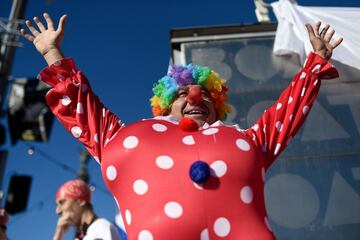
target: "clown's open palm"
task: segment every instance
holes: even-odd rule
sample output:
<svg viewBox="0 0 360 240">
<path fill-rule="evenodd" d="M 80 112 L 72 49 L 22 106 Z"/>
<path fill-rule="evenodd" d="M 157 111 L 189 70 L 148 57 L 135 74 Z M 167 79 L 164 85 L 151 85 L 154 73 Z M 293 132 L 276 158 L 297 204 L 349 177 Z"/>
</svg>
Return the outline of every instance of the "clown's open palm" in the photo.
<svg viewBox="0 0 360 240">
<path fill-rule="evenodd" d="M 38 17 L 34 17 L 34 21 L 39 29 L 36 29 L 28 19 L 26 22 L 26 24 L 31 33 L 31 34 L 27 32 L 23 29 L 21 29 L 21 32 L 26 39 L 32 43 L 33 43 L 39 53 L 44 56 L 49 65 L 50 65 L 56 61 L 63 58 L 60 48 L 64 35 L 65 28 L 65 24 L 67 16 L 65 14 L 60 18 L 57 30 L 54 26 L 54 24 L 49 14 L 45 13 L 43 15 L 46 21 L 47 27 L 42 23 Z"/>
<path fill-rule="evenodd" d="M 306 27 L 308 31 L 310 41 L 314 51 L 316 53 L 327 60 L 331 58 L 333 50 L 338 46 L 339 46 L 343 39 L 344 38 L 340 38 L 336 39 L 332 44 L 331 41 L 335 32 L 336 31 L 332 30 L 327 34 L 327 32 L 331 26 L 327 25 L 319 32 L 320 26 L 321 26 L 321 22 L 317 22 L 314 26 L 309 25 L 311 24 L 306 24 Z"/>
</svg>

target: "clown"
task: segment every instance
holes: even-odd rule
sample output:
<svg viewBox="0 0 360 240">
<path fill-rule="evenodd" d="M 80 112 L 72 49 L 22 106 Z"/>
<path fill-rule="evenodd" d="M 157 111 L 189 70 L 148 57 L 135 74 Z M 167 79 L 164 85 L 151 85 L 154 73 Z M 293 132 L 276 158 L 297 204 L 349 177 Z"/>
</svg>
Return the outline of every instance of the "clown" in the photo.
<svg viewBox="0 0 360 240">
<path fill-rule="evenodd" d="M 119 119 L 103 105 L 92 91 L 88 80 L 76 67 L 72 59 L 65 59 L 60 50 L 60 44 L 63 37 L 66 15 L 62 16 L 56 30 L 49 15 L 44 13 L 47 27 L 37 18 L 33 18 L 39 30 L 35 29 L 29 21 L 25 21 L 32 35 L 22 29 L 23 36 L 32 42 L 50 66 L 40 73 L 40 78 L 53 87 L 46 96 L 50 108 L 60 121 L 71 134 L 85 145 L 88 150 L 100 164 L 104 180 L 120 206 L 129 239 L 173 239 L 223 239 L 268 240 L 275 239 L 268 222 L 264 201 L 264 176 L 267 169 L 285 148 L 302 124 L 308 114 L 320 87 L 321 79 L 330 79 L 338 76 L 337 71 L 328 62 L 334 49 L 342 42 L 341 38 L 330 44 L 334 31 L 327 34 L 328 25 L 319 34 L 320 22 L 314 26 L 306 25 L 314 52 L 309 54 L 306 64 L 280 96 L 279 100 L 265 112 L 251 128 L 244 130 L 236 126 L 225 125 L 222 121 L 231 110 L 226 101 L 227 97 L 225 81 L 213 70 L 195 65 L 179 66 L 170 66 L 168 73 L 154 85 L 151 103 L 155 118 L 145 120 L 125 126 Z"/>
</svg>

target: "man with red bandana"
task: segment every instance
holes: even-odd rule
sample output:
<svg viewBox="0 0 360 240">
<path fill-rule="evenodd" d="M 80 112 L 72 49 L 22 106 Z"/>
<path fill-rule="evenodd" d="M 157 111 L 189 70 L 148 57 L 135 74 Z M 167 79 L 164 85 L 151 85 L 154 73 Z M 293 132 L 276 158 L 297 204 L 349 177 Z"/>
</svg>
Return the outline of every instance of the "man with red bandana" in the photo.
<svg viewBox="0 0 360 240">
<path fill-rule="evenodd" d="M 82 179 L 74 179 L 76 180 L 71 180 L 63 184 L 58 190 L 56 196 L 56 213 L 60 216 L 58 220 L 56 230 L 53 239 L 56 240 L 62 240 L 70 227 L 73 226 L 77 227 L 76 239 L 89 240 L 101 239 L 104 240 L 121 240 L 115 226 L 104 218 L 99 218 L 95 213 L 91 201 L 91 191 L 87 184 Z"/>
<path fill-rule="evenodd" d="M 244 130 L 237 126 L 229 126 L 222 122 L 230 111 L 227 101 L 225 81 L 213 70 L 195 65 L 179 66 L 170 66 L 168 74 L 159 80 L 153 89 L 154 95 L 151 99 L 151 103 L 155 117 L 125 126 L 115 115 L 104 106 L 93 92 L 87 79 L 76 67 L 72 59 L 65 58 L 59 49 L 63 38 L 66 15 L 61 17 L 56 29 L 50 16 L 44 13 L 47 27 L 35 16 L 34 20 L 38 29 L 33 26 L 29 20 L 25 22 L 31 34 L 22 29 L 23 36 L 32 43 L 50 66 L 40 73 L 40 78 L 53 87 L 46 96 L 50 108 L 60 121 L 71 134 L 85 145 L 88 150 L 101 165 L 104 180 L 120 206 L 129 239 L 149 240 L 218 239 L 271 240 L 275 239 L 268 222 L 264 201 L 264 173 L 292 139 L 304 121 L 318 93 L 322 79 L 330 79 L 338 76 L 337 72 L 329 62 L 333 50 L 342 42 L 341 38 L 331 43 L 334 31 L 328 33 L 329 25 L 319 32 L 320 22 L 314 25 L 306 25 L 314 52 L 309 54 L 303 69 L 298 73 L 273 106 L 269 107 L 251 128 Z"/>
</svg>

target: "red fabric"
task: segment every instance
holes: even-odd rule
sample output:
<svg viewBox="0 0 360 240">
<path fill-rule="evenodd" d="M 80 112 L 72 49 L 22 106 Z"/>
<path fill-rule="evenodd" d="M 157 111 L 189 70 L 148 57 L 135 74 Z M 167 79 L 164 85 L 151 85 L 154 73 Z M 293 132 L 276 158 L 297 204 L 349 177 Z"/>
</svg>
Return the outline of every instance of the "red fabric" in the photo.
<svg viewBox="0 0 360 240">
<path fill-rule="evenodd" d="M 221 239 L 270 240 L 275 238 L 268 224 L 263 193 L 265 171 L 284 149 L 301 126 L 309 111 L 319 90 L 321 78 L 330 78 L 337 77 L 337 71 L 323 59 L 311 53 L 304 68 L 294 78 L 292 82 L 283 92 L 278 101 L 263 114 L 254 126 L 244 131 L 240 131 L 230 126 L 218 126 L 192 132 L 186 132 L 180 129 L 178 125 L 164 120 L 154 119 L 141 121 L 124 127 L 119 119 L 104 106 L 93 93 L 85 76 L 80 73 L 70 59 L 65 59 L 40 73 L 42 80 L 55 86 L 47 95 L 49 106 L 65 127 L 80 141 L 84 144 L 100 163 L 104 180 L 120 206 L 129 239 L 199 239 Z M 198 160 L 208 163 L 213 174 L 203 186 L 195 185 L 188 175 L 191 164 Z"/>
<path fill-rule="evenodd" d="M 62 185 L 58 190 L 56 194 L 56 202 L 57 202 L 62 199 L 66 198 L 77 199 L 82 200 L 87 202 L 91 202 L 91 193 L 90 189 L 87 184 L 87 183 L 82 180 L 78 179 L 74 179 L 67 182 Z"/>
</svg>

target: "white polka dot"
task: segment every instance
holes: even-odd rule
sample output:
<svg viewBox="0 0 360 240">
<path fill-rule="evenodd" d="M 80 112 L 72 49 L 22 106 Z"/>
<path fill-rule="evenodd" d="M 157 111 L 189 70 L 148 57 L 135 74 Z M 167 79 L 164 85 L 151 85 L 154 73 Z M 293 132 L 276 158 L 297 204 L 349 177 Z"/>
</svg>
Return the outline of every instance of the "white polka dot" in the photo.
<svg viewBox="0 0 360 240">
<path fill-rule="evenodd" d="M 173 167 L 174 163 L 173 159 L 171 157 L 167 156 L 160 156 L 156 158 L 156 164 L 159 168 L 164 169 L 169 169 Z"/>
<path fill-rule="evenodd" d="M 193 145 L 195 144 L 195 140 L 194 140 L 193 136 L 189 135 L 190 136 L 185 136 L 182 140 L 184 144 L 189 145 Z"/>
<path fill-rule="evenodd" d="M 280 132 L 281 132 L 283 125 L 280 121 L 277 121 L 275 126 L 276 126 L 277 131 Z"/>
<path fill-rule="evenodd" d="M 265 181 L 265 175 L 266 177 L 265 168 L 262 168 L 261 170 L 261 174 L 263 182 Z"/>
<path fill-rule="evenodd" d="M 306 58 L 303 65 L 305 68 L 306 62 L 307 64 L 308 59 Z"/>
<path fill-rule="evenodd" d="M 217 128 L 209 128 L 205 130 L 202 132 L 204 135 L 211 135 L 216 133 L 220 130 Z"/>
<path fill-rule="evenodd" d="M 250 204 L 253 200 L 253 192 L 251 188 L 252 187 L 246 186 L 242 188 L 240 192 L 240 197 L 243 202 L 247 204 Z"/>
<path fill-rule="evenodd" d="M 79 138 L 81 136 L 82 130 L 80 127 L 76 126 L 75 126 L 71 128 L 71 132 L 75 138 Z"/>
<path fill-rule="evenodd" d="M 179 203 L 175 202 L 169 202 L 165 205 L 164 210 L 165 213 L 168 217 L 173 218 L 178 218 L 182 215 L 183 211 L 182 207 Z"/>
<path fill-rule="evenodd" d="M 225 162 L 220 160 L 218 160 L 214 162 L 210 165 L 211 171 L 212 169 L 211 173 L 213 176 L 220 177 L 224 176 L 227 170 L 227 166 Z"/>
<path fill-rule="evenodd" d="M 109 131 L 111 131 L 113 127 L 113 126 L 112 122 L 109 127 Z"/>
<path fill-rule="evenodd" d="M 319 65 L 318 63 L 312 70 L 313 74 L 315 72 L 319 72 L 319 71 L 321 67 L 320 63 Z"/>
<path fill-rule="evenodd" d="M 198 184 L 194 182 L 193 183 L 194 185 L 197 189 L 202 190 L 203 190 L 203 185 L 202 184 Z"/>
<path fill-rule="evenodd" d="M 69 96 L 62 96 L 62 97 L 61 101 L 62 105 L 66 106 L 70 104 L 71 102 L 71 100 Z"/>
<path fill-rule="evenodd" d="M 131 223 L 132 218 L 131 213 L 128 209 L 125 211 L 125 218 L 128 225 L 132 224 Z"/>
<path fill-rule="evenodd" d="M 159 132 L 163 132 L 167 130 L 167 127 L 165 125 L 156 123 L 157 124 L 153 124 L 152 127 L 155 131 Z"/>
<path fill-rule="evenodd" d="M 82 84 L 81 88 L 82 92 L 86 92 L 87 88 L 88 88 L 86 84 Z"/>
<path fill-rule="evenodd" d="M 302 111 L 303 111 L 304 116 L 307 112 L 308 112 L 309 108 L 308 106 L 304 106 Z"/>
<path fill-rule="evenodd" d="M 267 217 L 265 215 L 264 220 L 264 222 L 269 231 L 271 231 L 272 233 L 272 229 L 269 222 Z"/>
<path fill-rule="evenodd" d="M 93 138 L 96 143 L 100 142 L 99 141 L 99 138 L 97 133 L 96 133 Z"/>
<path fill-rule="evenodd" d="M 303 97 L 305 93 L 306 89 L 307 88 L 303 88 L 301 93 L 301 97 Z"/>
<path fill-rule="evenodd" d="M 259 127 L 259 126 L 260 125 L 256 124 L 251 128 L 255 131 L 257 131 Z"/>
<path fill-rule="evenodd" d="M 279 143 L 277 143 L 274 153 L 274 155 L 277 155 L 281 147 L 281 144 Z"/>
<path fill-rule="evenodd" d="M 226 218 L 222 217 L 221 217 L 217 219 L 214 224 L 214 231 L 217 236 L 221 237 L 225 237 L 230 233 L 230 229 L 231 229 L 230 223 Z"/>
<path fill-rule="evenodd" d="M 253 136 L 252 140 L 255 140 L 256 139 L 256 135 L 254 134 L 252 134 Z"/>
<path fill-rule="evenodd" d="M 209 233 L 207 228 L 203 230 L 202 231 L 200 235 L 200 240 L 209 240 L 210 238 L 209 237 Z"/>
<path fill-rule="evenodd" d="M 293 117 L 293 115 L 292 113 L 289 117 L 289 121 L 291 122 Z"/>
<path fill-rule="evenodd" d="M 263 130 L 264 133 L 266 133 L 266 125 L 264 125 Z"/>
<path fill-rule="evenodd" d="M 106 175 L 108 179 L 108 180 L 112 181 L 116 179 L 117 175 L 117 171 L 115 167 L 111 165 L 107 167 L 106 171 Z"/>
<path fill-rule="evenodd" d="M 314 83 L 314 86 L 316 86 L 318 82 L 318 79 L 316 79 Z"/>
<path fill-rule="evenodd" d="M 75 69 L 72 69 L 72 73 L 76 74 L 77 73 Z"/>
<path fill-rule="evenodd" d="M 288 100 L 288 104 L 290 104 L 293 100 L 294 99 L 290 96 Z"/>
<path fill-rule="evenodd" d="M 244 151 L 248 151 L 250 150 L 250 146 L 248 142 L 242 139 L 237 139 L 236 141 L 236 145 L 239 149 Z"/>
<path fill-rule="evenodd" d="M 281 103 L 277 103 L 276 110 L 279 110 L 282 106 L 282 104 Z"/>
<path fill-rule="evenodd" d="M 128 149 L 132 149 L 136 147 L 137 146 L 139 142 L 137 137 L 133 136 L 130 136 L 126 138 L 123 142 L 123 146 Z"/>
<path fill-rule="evenodd" d="M 142 230 L 139 234 L 138 236 L 138 240 L 153 240 L 153 236 L 150 231 L 146 230 Z"/>
<path fill-rule="evenodd" d="M 133 185 L 133 188 L 136 194 L 141 195 L 145 194 L 148 190 L 148 186 L 147 182 L 141 179 L 139 179 L 135 181 Z"/>
<path fill-rule="evenodd" d="M 83 107 L 82 103 L 77 103 L 77 106 L 76 111 L 78 114 L 82 114 L 83 112 Z"/>
<path fill-rule="evenodd" d="M 300 78 L 301 79 L 302 79 L 306 77 L 306 73 L 304 72 L 302 72 Z"/>
</svg>

